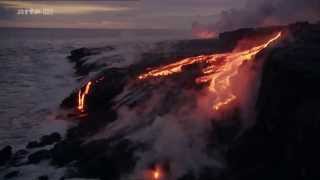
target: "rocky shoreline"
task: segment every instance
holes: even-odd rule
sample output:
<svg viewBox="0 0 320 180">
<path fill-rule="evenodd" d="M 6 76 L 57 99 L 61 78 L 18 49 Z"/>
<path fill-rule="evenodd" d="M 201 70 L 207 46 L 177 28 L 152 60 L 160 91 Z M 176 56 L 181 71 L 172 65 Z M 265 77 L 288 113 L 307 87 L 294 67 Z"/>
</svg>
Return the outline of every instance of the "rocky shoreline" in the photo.
<svg viewBox="0 0 320 180">
<path fill-rule="evenodd" d="M 93 71 L 99 71 L 91 81 L 93 81 L 92 93 L 87 97 L 87 105 L 84 113 L 75 112 L 77 96 L 77 91 L 72 92 L 61 104 L 61 108 L 69 111 L 68 118 L 79 121 L 78 125 L 68 130 L 65 138 L 56 132 L 42 137 L 37 141 L 32 141 L 27 144 L 25 149 L 15 150 L 10 146 L 4 147 L 0 152 L 0 171 L 8 170 L 2 179 L 8 179 L 24 175 L 17 168 L 46 161 L 53 167 L 68 169 L 59 179 L 78 178 L 119 179 L 133 172 L 139 159 L 134 152 L 143 152 L 150 147 L 146 144 L 128 139 L 127 135 L 153 123 L 154 119 L 153 114 L 145 118 L 141 113 L 141 118 L 147 119 L 140 124 L 124 129 L 105 138 L 94 138 L 100 131 L 119 119 L 119 111 L 120 107 L 134 108 L 142 105 L 151 98 L 152 92 L 157 92 L 165 82 L 151 84 L 135 82 L 134 78 L 148 67 L 152 67 L 167 63 L 181 58 L 202 54 L 226 52 L 232 50 L 238 40 L 248 36 L 252 37 L 279 31 L 286 31 L 288 35 L 279 45 L 259 55 L 265 57 L 261 83 L 258 93 L 256 109 L 257 113 L 256 123 L 239 136 L 239 116 L 236 111 L 225 118 L 229 121 L 222 121 L 211 123 L 208 130 L 211 135 L 205 148 L 210 158 L 216 158 L 215 152 L 225 157 L 223 161 L 224 167 L 216 166 L 203 168 L 197 176 L 191 171 L 181 176 L 178 180 L 209 179 L 290 179 L 310 179 L 320 177 L 317 167 L 319 147 L 317 141 L 320 131 L 320 114 L 317 109 L 320 96 L 317 84 L 320 80 L 320 24 L 298 23 L 286 26 L 252 29 L 242 29 L 232 32 L 222 33 L 218 40 L 198 40 L 180 41 L 174 45 L 174 52 L 152 52 L 143 54 L 140 62 L 121 68 L 105 68 L 105 65 L 90 64 L 88 57 L 96 55 L 106 51 L 113 51 L 114 47 L 92 48 L 84 48 L 73 50 L 68 58 L 75 66 L 75 73 L 80 76 L 84 76 Z M 161 109 L 152 110 L 157 116 L 167 114 L 173 111 L 168 106 L 179 107 L 179 98 L 190 99 L 183 97 L 171 98 L 179 92 L 171 89 L 165 91 Z M 186 67 L 195 69 L 182 77 L 174 77 L 178 85 L 173 85 L 174 89 L 202 89 L 186 80 L 197 72 L 197 67 Z M 170 173 L 170 161 L 160 159 L 164 167 Z M 44 174 L 34 179 L 44 180 L 51 179 L 50 175 Z M 126 93 L 128 83 L 134 90 Z M 158 48 L 169 45 L 165 43 L 158 43 Z M 155 166 L 154 162 L 149 165 L 151 170 Z"/>
</svg>

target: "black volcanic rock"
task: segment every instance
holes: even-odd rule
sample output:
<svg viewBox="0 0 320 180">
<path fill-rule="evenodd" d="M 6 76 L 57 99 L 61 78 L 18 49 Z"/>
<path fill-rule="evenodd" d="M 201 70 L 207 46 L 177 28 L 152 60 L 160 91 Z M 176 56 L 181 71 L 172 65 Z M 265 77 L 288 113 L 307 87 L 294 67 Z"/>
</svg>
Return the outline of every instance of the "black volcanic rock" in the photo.
<svg viewBox="0 0 320 180">
<path fill-rule="evenodd" d="M 100 108 L 105 109 L 106 109 L 112 106 L 112 99 L 123 91 L 124 87 L 125 86 L 130 75 L 130 71 L 129 73 L 128 70 L 120 68 L 111 68 L 103 71 L 99 74 L 97 78 L 93 80 L 93 87 L 91 91 L 92 93 L 88 94 L 87 107 L 87 111 L 89 112 L 93 112 Z"/>
<path fill-rule="evenodd" d="M 0 151 L 0 166 L 2 166 L 6 164 L 10 159 L 12 155 L 12 148 L 11 146 L 7 146 L 5 147 L 1 150 Z"/>
<path fill-rule="evenodd" d="M 23 149 L 16 151 L 13 156 L 13 158 L 17 158 L 18 159 L 22 158 L 27 154 L 29 153 L 27 150 Z"/>
<path fill-rule="evenodd" d="M 29 155 L 28 158 L 28 163 L 35 164 L 36 164 L 43 160 L 48 159 L 51 157 L 51 152 L 48 150 L 40 150 L 36 152 Z"/>
<path fill-rule="evenodd" d="M 61 135 L 59 133 L 55 132 L 56 133 L 53 133 L 49 135 L 45 135 L 41 137 L 40 143 L 46 145 L 50 145 L 54 143 L 59 142 L 61 139 Z"/>
<path fill-rule="evenodd" d="M 115 102 L 114 103 L 113 99 L 122 92 L 126 84 L 130 74 L 127 69 L 115 68 L 111 68 L 103 71 L 95 78 L 91 80 L 92 84 L 90 91 L 86 97 L 86 101 L 85 110 L 86 115 L 84 116 L 78 125 L 78 126 L 72 128 L 67 131 L 67 138 L 81 138 L 86 137 L 92 135 L 109 123 L 114 121 L 117 117 L 117 112 L 111 109 Z M 61 107 L 68 109 L 73 108 L 75 111 L 77 103 L 77 92 L 73 92 L 70 96 L 63 100 Z"/>
<path fill-rule="evenodd" d="M 170 137 L 170 131 L 164 131 L 156 138 L 158 131 L 162 131 L 161 126 L 166 115 L 174 115 L 178 108 L 188 106 L 194 108 L 197 102 L 193 95 L 181 93 L 183 89 L 195 93 L 199 92 L 208 84 L 198 85 L 189 80 L 198 76 L 203 67 L 202 63 L 183 66 L 183 72 L 165 79 L 153 79 L 146 81 L 137 81 L 137 75 L 149 68 L 173 62 L 178 59 L 203 54 L 228 52 L 232 50 L 239 39 L 246 37 L 258 37 L 272 34 L 281 30 L 284 35 L 283 39 L 270 48 L 257 55 L 265 60 L 261 84 L 258 95 L 256 124 L 243 132 L 240 109 L 236 108 L 227 112 L 223 116 L 223 120 L 210 122 L 205 132 L 198 133 L 205 136 L 204 146 L 201 152 L 212 160 L 223 161 L 226 154 L 226 169 L 220 169 L 214 166 L 207 165 L 197 169 L 198 174 L 191 169 L 182 176 L 179 180 L 194 180 L 220 179 L 229 180 L 254 179 L 264 180 L 281 179 L 319 179 L 318 167 L 320 147 L 318 141 L 320 134 L 320 114 L 319 107 L 320 97 L 318 83 L 320 79 L 320 25 L 314 25 L 304 22 L 290 25 L 265 28 L 248 28 L 220 34 L 219 39 L 197 40 L 188 40 L 175 42 L 169 53 L 157 49 L 153 52 L 144 53 L 140 61 L 133 65 L 123 68 L 108 68 L 104 70 L 99 69 L 100 73 L 90 79 L 93 84 L 86 98 L 85 112 L 76 111 L 78 89 L 73 92 L 62 102 L 61 107 L 71 114 L 72 120 L 78 120 L 78 124 L 67 130 L 67 134 L 64 139 L 57 133 L 43 136 L 40 140 L 31 142 L 27 145 L 27 149 L 38 148 L 55 144 L 51 149 L 37 151 L 29 155 L 26 162 L 24 161 L 28 154 L 28 150 L 22 150 L 12 153 L 12 149 L 9 145 L 0 151 L 0 165 L 6 165 L 10 170 L 3 178 L 13 178 L 19 175 L 19 171 L 11 171 L 12 167 L 18 166 L 19 170 L 24 171 L 22 165 L 36 164 L 44 160 L 49 160 L 52 166 L 67 168 L 66 172 L 61 179 L 70 178 L 93 178 L 111 180 L 126 179 L 126 175 L 137 169 L 136 165 L 141 163 L 140 159 L 150 149 L 155 149 L 150 156 L 154 156 L 145 168 L 154 169 L 158 162 L 162 167 L 165 161 L 168 165 L 163 170 L 170 176 L 171 171 L 170 166 L 170 145 L 164 149 L 156 147 L 144 141 L 140 142 L 140 137 L 163 142 L 175 134 L 177 127 Z M 78 75 L 85 75 L 98 69 L 101 65 L 90 62 L 92 57 L 114 48 L 83 48 L 72 51 L 69 60 L 75 63 L 75 68 Z M 153 92 L 160 96 L 155 107 L 146 116 L 142 113 L 144 108 L 148 108 Z M 116 126 L 109 126 L 113 131 L 102 139 L 95 139 L 108 124 L 114 122 Z M 134 116 L 132 125 L 130 121 L 116 121 L 123 115 Z M 39 176 L 34 179 L 51 179 L 50 175 Z M 169 152 L 164 156 L 158 157 L 159 150 Z M 126 113 L 126 110 L 134 110 L 138 109 L 136 114 Z M 184 128 L 188 128 L 188 122 L 181 119 Z M 198 141 L 198 135 L 191 138 Z M 171 124 L 165 124 L 165 128 L 169 128 Z M 169 44 L 158 44 L 165 47 Z M 196 120 L 202 120 L 197 117 L 192 117 Z M 199 161 L 191 165 L 197 166 Z M 160 117 L 156 123 L 155 117 Z M 187 145 L 195 147 L 193 143 Z M 81 88 L 83 93 L 84 83 Z"/>
<path fill-rule="evenodd" d="M 85 60 L 81 61 L 78 62 L 80 63 L 76 63 L 75 70 L 76 68 L 76 72 L 75 73 L 80 76 L 88 75 L 91 72 L 97 70 L 103 66 L 94 63 L 86 64 L 84 64 Z"/>
<path fill-rule="evenodd" d="M 26 148 L 29 149 L 41 147 L 40 143 L 36 141 L 31 141 L 27 144 Z"/>
<path fill-rule="evenodd" d="M 103 52 L 110 51 L 114 50 L 114 48 L 110 46 L 106 46 L 108 47 L 98 48 L 82 48 L 76 49 L 71 51 L 70 56 L 68 56 L 68 58 L 70 61 L 75 63 L 75 66 L 76 74 L 81 76 L 86 75 L 91 71 L 99 69 L 102 66 L 97 64 L 91 63 L 85 63 L 89 60 L 85 58 L 93 55 L 97 55 L 103 51 Z"/>
<path fill-rule="evenodd" d="M 115 111 L 111 110 L 108 110 L 104 111 L 97 111 L 89 115 L 75 127 L 68 129 L 67 134 L 67 139 L 79 139 L 91 136 L 95 134 L 98 130 L 104 127 L 109 123 L 115 121 L 117 117 L 117 113 Z"/>
<path fill-rule="evenodd" d="M 311 25 L 304 23 L 300 23 L 290 26 L 290 32 L 294 37 L 293 41 L 283 43 L 280 47 L 273 50 L 268 57 L 264 66 L 262 80 L 258 98 L 257 109 L 258 112 L 256 125 L 245 133 L 228 153 L 228 159 L 230 166 L 229 179 L 258 179 L 262 180 L 277 179 L 318 179 L 320 176 L 318 169 L 320 146 L 318 142 L 318 137 L 320 137 L 320 111 L 318 110 L 320 99 L 320 89 L 317 84 L 320 80 L 320 26 Z"/>
<path fill-rule="evenodd" d="M 87 56 L 94 55 L 99 53 L 100 52 L 96 50 L 98 49 L 81 48 L 73 50 L 72 50 L 70 54 L 71 55 L 67 57 L 72 61 L 77 61 Z"/>
<path fill-rule="evenodd" d="M 88 111 L 94 111 L 98 109 L 104 109 L 110 107 L 111 103 L 110 100 L 120 93 L 121 93 L 127 81 L 129 74 L 128 70 L 119 68 L 111 68 L 103 71 L 99 73 L 96 77 L 91 80 L 93 84 L 89 94 L 88 95 Z M 71 108 L 75 108 L 75 107 L 77 103 L 77 92 L 72 92 L 70 96 L 63 100 L 60 106 L 67 109 Z"/>
<path fill-rule="evenodd" d="M 12 171 L 8 173 L 4 176 L 4 179 L 11 179 L 18 176 L 20 172 L 18 171 Z"/>
<path fill-rule="evenodd" d="M 61 166 L 65 165 L 70 162 L 74 160 L 79 159 L 81 156 L 81 142 L 79 141 L 70 141 L 72 140 L 67 141 L 65 140 L 58 143 L 53 147 L 51 151 L 52 159 L 51 163 L 54 165 Z"/>
<path fill-rule="evenodd" d="M 132 170 L 135 164 L 136 160 L 134 157 L 133 153 L 136 148 L 130 141 L 126 140 L 119 142 L 114 145 L 105 140 L 100 140 L 88 144 L 83 147 L 84 153 L 80 160 L 76 165 L 79 169 L 80 177 L 106 179 L 113 179 L 115 180 L 120 178 L 120 176 L 125 174 Z"/>
<path fill-rule="evenodd" d="M 32 141 L 27 144 L 26 148 L 30 149 L 34 148 L 38 148 L 53 144 L 60 141 L 61 139 L 61 135 L 59 133 L 55 132 L 56 133 L 53 133 L 49 135 L 45 135 L 41 137 L 40 142 L 36 141 Z"/>
<path fill-rule="evenodd" d="M 77 141 L 78 142 L 67 140 L 69 141 L 63 141 L 55 145 L 55 147 L 51 150 L 52 156 L 52 165 L 62 166 L 66 165 L 73 161 L 73 166 L 77 167 L 78 171 L 68 176 L 75 177 L 97 178 L 106 179 L 117 179 L 122 174 L 126 173 L 134 167 L 135 161 L 133 153 L 136 148 L 134 144 L 127 140 L 125 140 L 118 142 L 113 142 L 109 140 L 102 139 L 100 140 L 95 140 L 86 144 L 82 144 L 81 142 Z"/>
<path fill-rule="evenodd" d="M 150 121 L 117 131 L 104 139 L 94 140 L 90 139 L 111 122 L 116 122 L 118 118 L 118 108 L 125 106 L 129 109 L 139 108 L 144 109 L 153 92 L 161 93 L 160 108 L 156 107 L 147 117 L 143 116 L 139 117 L 139 110 L 135 118 L 161 117 L 174 112 L 178 107 L 197 103 L 191 95 L 184 95 L 181 90 L 201 91 L 202 87 L 189 80 L 199 75 L 202 63 L 182 67 L 186 72 L 165 79 L 171 83 L 170 88 L 166 88 L 167 82 L 157 79 L 149 82 L 141 81 L 136 81 L 137 75 L 145 71 L 147 67 L 153 67 L 169 63 L 181 58 L 202 54 L 226 52 L 232 50 L 240 38 L 247 37 L 265 35 L 283 30 L 288 37 L 284 38 L 279 45 L 268 49 L 258 55 L 264 57 L 266 63 L 263 70 L 261 87 L 258 96 L 256 124 L 241 134 L 240 110 L 236 109 L 224 116 L 224 121 L 212 123 L 208 134 L 208 141 L 204 150 L 208 155 L 221 154 L 227 156 L 226 162 L 228 166 L 223 174 L 215 167 L 207 166 L 199 170 L 197 175 L 191 170 L 179 179 L 198 179 L 202 180 L 211 179 L 227 179 L 231 180 L 246 179 L 317 179 L 317 167 L 319 147 L 317 141 L 319 134 L 319 121 L 318 104 L 320 97 L 320 90 L 316 85 L 320 80 L 319 67 L 319 26 L 303 23 L 269 28 L 245 29 L 221 34 L 219 39 L 180 41 L 173 46 L 174 50 L 167 54 L 157 51 L 143 54 L 140 62 L 126 68 L 107 68 L 91 78 L 92 86 L 86 97 L 85 112 L 76 111 L 78 89 L 62 102 L 61 107 L 72 113 L 73 120 L 80 120 L 77 125 L 67 130 L 66 138 L 61 141 L 60 135 L 56 134 L 42 137 L 40 141 L 29 142 L 28 148 L 41 147 L 51 144 L 56 143 L 52 149 L 37 151 L 29 156 L 29 163 L 37 163 L 48 158 L 53 166 L 65 167 L 68 171 L 65 177 L 93 178 L 106 179 L 122 179 L 133 171 L 139 159 L 134 154 L 144 153 L 149 144 L 142 144 L 125 139 L 138 129 L 148 128 L 154 121 Z M 83 75 L 93 71 L 99 65 L 90 64 L 90 57 L 103 52 L 103 49 L 93 49 L 83 48 L 71 52 L 70 60 L 75 62 L 76 71 Z M 134 87 L 127 92 L 127 85 Z M 50 176 L 41 176 L 44 180 Z"/>
<path fill-rule="evenodd" d="M 23 149 L 16 151 L 13 155 L 10 161 L 10 164 L 14 166 L 19 166 L 24 164 L 20 161 L 22 160 L 26 157 L 29 152 L 27 150 Z"/>
</svg>

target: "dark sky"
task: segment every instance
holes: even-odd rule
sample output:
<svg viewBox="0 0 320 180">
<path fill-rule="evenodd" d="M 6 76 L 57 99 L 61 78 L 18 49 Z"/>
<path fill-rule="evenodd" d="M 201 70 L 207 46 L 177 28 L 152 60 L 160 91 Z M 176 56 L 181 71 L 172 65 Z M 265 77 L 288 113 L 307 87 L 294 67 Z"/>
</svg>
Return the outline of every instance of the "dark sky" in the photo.
<svg viewBox="0 0 320 180">
<path fill-rule="evenodd" d="M 244 0 L 135 0 L 128 1 L 124 0 L 110 1 L 105 0 L 95 1 L 90 0 L 74 1 L 49 0 L 45 1 L 7 0 L 0 0 L 0 27 L 44 27 L 48 28 L 52 27 L 57 28 L 135 28 L 178 29 L 190 29 L 193 22 L 196 21 L 202 23 L 209 23 L 214 21 L 222 11 L 234 8 L 240 8 L 244 6 Z M 17 15 L 18 9 L 32 9 L 37 10 L 52 10 L 52 15 L 35 14 Z"/>
</svg>

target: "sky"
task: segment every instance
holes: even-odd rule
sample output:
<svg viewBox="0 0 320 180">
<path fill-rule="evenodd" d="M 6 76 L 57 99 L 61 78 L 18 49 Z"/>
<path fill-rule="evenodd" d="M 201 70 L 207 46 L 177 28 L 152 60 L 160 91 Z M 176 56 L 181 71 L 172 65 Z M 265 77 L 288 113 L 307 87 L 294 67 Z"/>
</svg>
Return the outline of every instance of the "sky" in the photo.
<svg viewBox="0 0 320 180">
<path fill-rule="evenodd" d="M 116 29 L 175 29 L 180 30 L 191 29 L 193 23 L 198 22 L 206 24 L 214 21 L 220 13 L 229 9 L 238 8 L 243 7 L 245 0 L 112 0 L 101 0 L 97 1 L 89 0 L 75 0 L 71 1 L 51 0 L 34 1 L 26 0 L 0 0 L 0 27 L 25 27 L 48 28 L 93 28 Z M 25 11 L 33 9 L 33 14 L 29 12 L 25 13 Z M 47 14 L 42 13 L 47 12 Z"/>
</svg>

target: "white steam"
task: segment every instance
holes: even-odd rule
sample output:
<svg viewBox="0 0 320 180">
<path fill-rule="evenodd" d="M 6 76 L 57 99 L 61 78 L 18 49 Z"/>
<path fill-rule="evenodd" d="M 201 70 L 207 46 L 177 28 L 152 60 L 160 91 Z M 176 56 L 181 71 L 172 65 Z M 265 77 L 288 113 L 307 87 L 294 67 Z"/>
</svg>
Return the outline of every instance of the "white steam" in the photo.
<svg viewBox="0 0 320 180">
<path fill-rule="evenodd" d="M 209 24 L 202 25 L 196 22 L 194 23 L 198 26 L 193 25 L 193 31 L 200 29 L 204 32 L 209 32 L 216 33 L 233 30 L 240 28 L 255 27 L 273 25 L 280 25 L 284 24 L 293 23 L 297 21 L 305 21 L 316 22 L 320 20 L 320 0 L 307 0 L 309 1 L 301 0 L 247 0 L 245 7 L 241 8 L 226 10 L 221 12 L 218 16 L 217 20 Z"/>
</svg>

